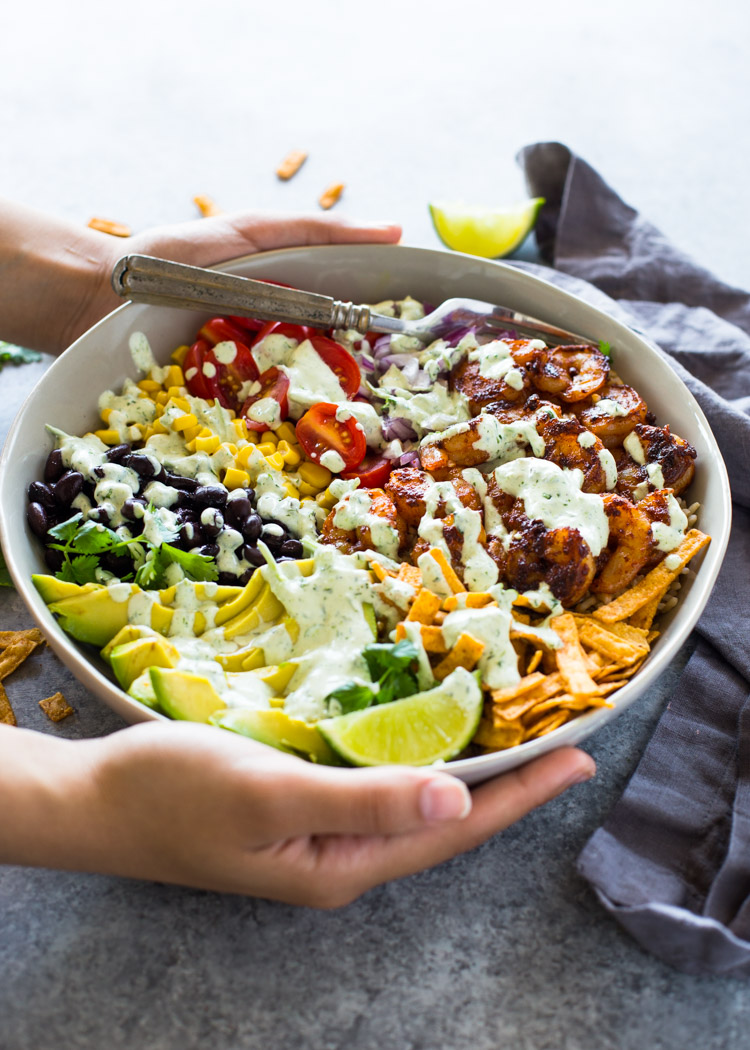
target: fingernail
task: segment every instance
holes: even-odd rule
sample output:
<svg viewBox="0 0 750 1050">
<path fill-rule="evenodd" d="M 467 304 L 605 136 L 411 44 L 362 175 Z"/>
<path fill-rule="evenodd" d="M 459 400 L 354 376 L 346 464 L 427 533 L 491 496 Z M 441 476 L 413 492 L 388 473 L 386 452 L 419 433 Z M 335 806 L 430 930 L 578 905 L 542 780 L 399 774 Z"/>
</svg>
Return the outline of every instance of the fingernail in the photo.
<svg viewBox="0 0 750 1050">
<path fill-rule="evenodd" d="M 366 224 L 368 228 L 375 229 L 392 229 L 400 226 L 400 224 L 394 221 L 371 221 Z"/>
<path fill-rule="evenodd" d="M 596 771 L 596 766 L 591 762 L 577 771 L 565 782 L 564 787 L 567 788 L 589 781 L 594 775 Z"/>
<path fill-rule="evenodd" d="M 446 776 L 429 780 L 421 789 L 419 801 L 421 814 L 426 821 L 434 822 L 465 819 L 471 811 L 471 796 L 469 790 L 463 782 L 452 777 Z"/>
</svg>

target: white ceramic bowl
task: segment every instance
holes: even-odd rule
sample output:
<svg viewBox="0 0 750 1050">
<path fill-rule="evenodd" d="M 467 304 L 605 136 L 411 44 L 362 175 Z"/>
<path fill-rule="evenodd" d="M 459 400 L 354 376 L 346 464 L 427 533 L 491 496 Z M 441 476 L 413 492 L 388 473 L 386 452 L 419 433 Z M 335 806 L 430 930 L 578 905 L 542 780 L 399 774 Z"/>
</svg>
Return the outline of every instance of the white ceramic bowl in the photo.
<svg viewBox="0 0 750 1050">
<path fill-rule="evenodd" d="M 710 428 L 694 398 L 653 347 L 638 334 L 588 304 L 542 280 L 504 264 L 444 252 L 396 246 L 353 245 L 290 249 L 244 258 L 222 267 L 242 275 L 267 277 L 356 302 L 373 302 L 406 294 L 436 304 L 449 297 L 463 296 L 501 303 L 613 345 L 616 371 L 642 394 L 661 424 L 670 423 L 674 431 L 696 446 L 699 461 L 689 500 L 702 502 L 699 526 L 714 539 L 699 561 L 699 571 L 682 589 L 679 604 L 663 625 L 663 631 L 643 669 L 614 696 L 615 706 L 586 715 L 539 739 L 505 751 L 452 763 L 446 768 L 472 784 L 564 744 L 576 744 L 630 705 L 664 670 L 693 627 L 710 594 L 725 551 L 730 527 L 731 503 L 725 467 Z M 0 533 L 7 562 L 19 592 L 58 656 L 92 692 L 130 722 L 161 717 L 127 696 L 112 679 L 96 651 L 77 644 L 61 630 L 30 581 L 32 572 L 46 571 L 39 545 L 26 525 L 26 489 L 30 481 L 40 477 L 51 443 L 43 427 L 48 422 L 76 435 L 98 426 L 97 397 L 104 389 L 119 388 L 126 377 L 136 375 L 127 345 L 131 332 L 144 330 L 159 361 L 165 362 L 176 345 L 191 341 L 202 317 L 198 313 L 145 305 L 125 304 L 88 331 L 55 362 L 31 393 L 12 427 L 0 463 Z"/>
</svg>

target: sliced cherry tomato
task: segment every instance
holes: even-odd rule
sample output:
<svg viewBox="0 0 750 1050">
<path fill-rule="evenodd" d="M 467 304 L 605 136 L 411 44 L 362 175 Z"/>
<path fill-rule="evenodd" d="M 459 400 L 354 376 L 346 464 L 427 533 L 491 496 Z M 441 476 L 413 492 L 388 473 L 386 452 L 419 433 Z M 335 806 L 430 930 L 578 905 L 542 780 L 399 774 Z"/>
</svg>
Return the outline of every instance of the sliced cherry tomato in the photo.
<svg viewBox="0 0 750 1050">
<path fill-rule="evenodd" d="M 345 420 L 339 420 L 335 417 L 340 406 L 331 403 L 319 402 L 310 408 L 297 423 L 296 428 L 297 437 L 305 453 L 314 461 L 320 463 L 326 452 L 335 451 L 343 461 L 343 469 L 351 470 L 358 466 L 364 458 L 367 449 L 365 437 L 353 416 Z"/>
<path fill-rule="evenodd" d="M 317 330 L 311 327 L 291 324 L 278 321 L 270 321 L 265 323 L 258 333 L 252 345 L 255 346 L 270 333 L 283 335 L 290 339 L 294 339 L 301 342 L 316 334 Z"/>
<path fill-rule="evenodd" d="M 359 368 L 355 359 L 345 348 L 335 341 L 324 336 L 313 336 L 310 341 L 317 352 L 324 362 L 336 375 L 347 398 L 351 398 L 359 391 L 361 383 L 361 376 Z"/>
<path fill-rule="evenodd" d="M 249 342 L 248 337 L 248 330 L 234 323 L 231 319 L 224 317 L 215 317 L 204 324 L 198 332 L 198 338 L 203 339 L 212 346 L 224 341 L 232 341 L 244 344 Z"/>
<path fill-rule="evenodd" d="M 369 452 L 356 469 L 344 472 L 340 476 L 346 480 L 360 480 L 360 488 L 382 488 L 389 476 L 393 467 L 393 462 Z"/>
<path fill-rule="evenodd" d="M 207 376 L 204 372 L 204 365 L 206 361 L 206 355 L 211 353 L 211 348 L 205 340 L 199 338 L 191 347 L 186 356 L 183 363 L 183 370 L 188 391 L 194 396 L 209 399 L 218 397 L 218 386 L 215 379 L 215 370 L 213 376 Z M 211 362 L 214 369 L 216 364 Z"/>
<path fill-rule="evenodd" d="M 248 345 L 234 340 L 228 340 L 234 348 L 234 356 L 230 361 L 224 351 L 217 354 L 215 348 L 209 348 L 205 354 L 203 374 L 213 365 L 215 370 L 215 395 L 224 407 L 238 412 L 244 402 L 242 395 L 242 387 L 245 382 L 259 379 L 259 371 Z"/>
<path fill-rule="evenodd" d="M 261 385 L 259 389 L 248 397 L 242 408 L 241 414 L 245 419 L 248 429 L 260 432 L 270 429 L 267 423 L 254 420 L 248 415 L 248 411 L 258 400 L 271 398 L 279 403 L 279 423 L 287 418 L 289 409 L 288 404 L 288 392 L 290 384 L 288 376 L 278 368 L 272 367 L 261 374 L 257 382 Z"/>
</svg>

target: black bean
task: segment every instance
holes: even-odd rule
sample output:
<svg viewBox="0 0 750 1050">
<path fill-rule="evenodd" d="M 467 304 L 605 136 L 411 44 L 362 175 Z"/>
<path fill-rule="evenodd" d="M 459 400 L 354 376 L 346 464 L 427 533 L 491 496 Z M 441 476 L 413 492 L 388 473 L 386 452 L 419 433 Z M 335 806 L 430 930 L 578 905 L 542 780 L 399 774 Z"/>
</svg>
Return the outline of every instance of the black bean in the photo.
<svg viewBox="0 0 750 1050">
<path fill-rule="evenodd" d="M 265 564 L 265 559 L 260 551 L 254 548 L 248 548 L 244 548 L 245 558 L 250 564 L 257 567 Z"/>
<path fill-rule="evenodd" d="M 241 531 L 244 539 L 249 543 L 255 543 L 261 534 L 262 526 L 261 518 L 256 514 L 252 514 L 244 524 Z"/>
<path fill-rule="evenodd" d="M 279 551 L 284 541 L 283 537 L 274 533 L 266 534 L 265 531 L 261 538 L 270 550 L 272 554 L 276 555 Z"/>
<path fill-rule="evenodd" d="M 53 489 L 56 500 L 62 504 L 70 504 L 80 493 L 83 487 L 84 479 L 83 475 L 76 471 L 69 470 L 54 484 Z"/>
<path fill-rule="evenodd" d="M 54 507 L 56 502 L 54 494 L 51 487 L 43 482 L 35 481 L 29 485 L 27 492 L 29 502 L 36 502 L 48 508 Z"/>
<path fill-rule="evenodd" d="M 254 574 L 255 568 L 247 569 L 239 578 L 234 578 L 235 583 L 244 586 L 248 583 Z"/>
<path fill-rule="evenodd" d="M 124 458 L 131 453 L 131 445 L 124 443 L 109 448 L 104 457 L 110 462 L 121 463 Z"/>
<path fill-rule="evenodd" d="M 61 569 L 64 562 L 64 557 L 61 551 L 55 550 L 49 548 L 45 550 L 44 556 L 47 567 L 54 573 L 58 572 Z"/>
<path fill-rule="evenodd" d="M 55 449 L 48 454 L 44 470 L 44 480 L 47 482 L 52 482 L 57 480 L 61 476 L 65 469 L 63 461 L 62 452 L 60 449 Z"/>
<path fill-rule="evenodd" d="M 125 461 L 125 465 L 135 471 L 140 477 L 145 478 L 152 479 L 159 469 L 151 457 L 149 456 L 137 453 L 131 453 Z"/>
<path fill-rule="evenodd" d="M 105 568 L 119 577 L 126 575 L 132 571 L 133 567 L 131 559 L 125 555 L 117 555 L 112 553 L 108 553 L 103 556 L 102 562 Z"/>
<path fill-rule="evenodd" d="M 199 488 L 199 484 L 195 479 L 186 477 L 165 470 L 165 478 L 164 483 L 172 487 L 185 492 L 194 492 Z"/>
<path fill-rule="evenodd" d="M 200 545 L 203 541 L 203 534 L 200 526 L 193 522 L 187 522 L 181 526 L 179 537 L 179 544 L 181 548 L 188 550 Z"/>
<path fill-rule="evenodd" d="M 286 540 L 281 544 L 280 551 L 280 555 L 295 559 L 300 558 L 303 553 L 303 545 L 297 538 L 291 538 Z"/>
<path fill-rule="evenodd" d="M 244 523 L 253 512 L 252 502 L 245 496 L 226 501 L 225 517 L 228 523 L 235 527 L 241 528 Z"/>
<path fill-rule="evenodd" d="M 88 513 L 87 520 L 107 526 L 110 522 L 110 515 L 104 507 L 98 506 L 95 507 Z M 124 505 L 123 507 L 123 515 L 124 513 Z"/>
<path fill-rule="evenodd" d="M 121 513 L 127 520 L 132 522 L 142 520 L 143 513 L 136 510 L 136 507 L 146 508 L 147 504 L 144 499 L 136 498 L 129 498 L 122 504 Z"/>
<path fill-rule="evenodd" d="M 45 538 L 48 528 L 48 520 L 46 512 L 43 506 L 38 503 L 30 503 L 27 509 L 27 518 L 32 531 L 41 538 Z"/>
<path fill-rule="evenodd" d="M 215 539 L 223 530 L 223 521 L 219 514 L 216 519 L 207 522 L 203 521 L 201 522 L 202 528 L 206 536 L 211 539 Z"/>
<path fill-rule="evenodd" d="M 219 546 L 216 544 L 205 544 L 199 548 L 199 553 L 205 557 L 214 558 L 219 554 Z"/>
<path fill-rule="evenodd" d="M 175 511 L 177 520 L 181 525 L 188 522 L 197 523 L 200 517 L 198 512 L 194 507 L 178 505 L 176 512 Z"/>
<path fill-rule="evenodd" d="M 207 486 L 201 486 L 194 491 L 194 500 L 198 505 L 216 507 L 222 507 L 226 504 L 227 498 L 227 491 L 225 487 L 220 485 L 211 485 Z"/>
<path fill-rule="evenodd" d="M 220 572 L 218 575 L 218 584 L 224 586 L 238 586 L 241 578 L 238 577 L 226 572 Z"/>
</svg>

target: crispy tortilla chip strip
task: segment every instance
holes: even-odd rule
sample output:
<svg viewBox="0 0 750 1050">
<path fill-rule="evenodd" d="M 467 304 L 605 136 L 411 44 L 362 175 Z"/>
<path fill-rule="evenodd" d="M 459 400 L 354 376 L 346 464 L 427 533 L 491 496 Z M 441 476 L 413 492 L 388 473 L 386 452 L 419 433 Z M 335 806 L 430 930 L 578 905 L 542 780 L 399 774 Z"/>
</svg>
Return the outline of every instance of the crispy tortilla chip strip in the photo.
<svg viewBox="0 0 750 1050">
<path fill-rule="evenodd" d="M 369 567 L 379 582 L 382 582 L 389 575 L 383 566 L 375 560 L 370 560 Z"/>
<path fill-rule="evenodd" d="M 558 728 L 570 720 L 573 713 L 565 710 L 561 710 L 550 714 L 529 726 L 526 731 L 524 737 L 524 741 L 536 738 L 549 733 Z"/>
<path fill-rule="evenodd" d="M 492 711 L 492 718 L 493 724 L 501 724 L 505 721 L 520 719 L 525 712 L 530 710 L 541 702 L 562 692 L 563 686 L 560 674 L 556 672 L 553 674 L 542 676 L 543 680 L 541 684 L 517 698 L 508 700 L 500 704 L 493 704 Z"/>
<path fill-rule="evenodd" d="M 658 594 L 666 589 L 674 581 L 691 558 L 710 542 L 710 537 L 693 528 L 686 535 L 679 547 L 670 553 L 670 557 L 676 556 L 679 562 L 673 570 L 667 569 L 664 560 L 647 574 L 643 579 L 610 603 L 595 610 L 593 616 L 602 622 L 613 623 L 627 619 L 635 612 L 640 609 Z"/>
<path fill-rule="evenodd" d="M 526 671 L 527 675 L 535 672 L 541 661 L 543 653 L 541 649 L 537 649 L 530 658 Z"/>
<path fill-rule="evenodd" d="M 661 632 L 658 630 L 653 630 L 648 633 L 647 640 L 649 644 L 650 644 L 660 636 Z"/>
<path fill-rule="evenodd" d="M 473 670 L 480 658 L 485 648 L 484 644 L 465 632 L 460 635 L 453 648 L 433 669 L 433 673 L 436 679 L 441 681 L 460 666 L 468 670 Z"/>
<path fill-rule="evenodd" d="M 444 639 L 440 628 L 435 626 L 423 625 L 421 628 L 421 635 L 424 648 L 428 653 L 443 654 L 447 653 L 448 649 Z"/>
<path fill-rule="evenodd" d="M 490 594 L 482 592 L 466 592 L 463 601 L 462 608 L 481 608 L 486 606 L 495 602 L 495 600 Z M 459 599 L 455 593 L 443 600 L 443 609 L 448 612 L 455 611 L 459 606 Z"/>
<path fill-rule="evenodd" d="M 203 217 L 208 217 L 223 214 L 223 209 L 221 209 L 209 195 L 197 195 L 193 197 L 193 201 Z"/>
<path fill-rule="evenodd" d="M 410 608 L 407 616 L 407 620 L 419 622 L 428 625 L 432 624 L 436 613 L 439 611 L 442 601 L 441 597 L 424 587 L 423 587 L 417 595 Z"/>
<path fill-rule="evenodd" d="M 276 173 L 279 178 L 285 181 L 291 179 L 299 170 L 304 163 L 308 156 L 308 152 L 301 150 L 291 150 L 284 158 L 277 168 Z"/>
<path fill-rule="evenodd" d="M 491 696 L 493 704 L 501 704 L 519 697 L 540 685 L 544 681 L 546 676 L 539 672 L 528 674 L 522 678 L 515 685 L 491 691 Z"/>
<path fill-rule="evenodd" d="M 418 567 L 405 563 L 401 563 L 398 570 L 397 579 L 407 583 L 418 591 L 423 587 L 423 583 L 421 573 Z"/>
<path fill-rule="evenodd" d="M 563 642 L 562 646 L 554 651 L 555 658 L 564 683 L 570 693 L 576 696 L 590 696 L 598 693 L 598 686 L 587 671 L 587 659 L 580 643 L 576 623 L 572 614 L 566 613 L 551 619 L 550 625 Z"/>
<path fill-rule="evenodd" d="M 612 666 L 607 669 L 607 673 L 598 678 L 599 684 L 614 680 L 613 676 L 617 678 L 627 679 L 635 675 L 642 665 L 645 659 L 645 656 L 629 666 L 624 668 L 617 665 Z"/>
<path fill-rule="evenodd" d="M 13 631 L 0 631 L 0 650 L 21 639 L 26 639 L 34 642 L 35 645 L 42 645 L 45 639 L 40 630 L 36 628 Z"/>
<path fill-rule="evenodd" d="M 606 657 L 611 661 L 625 665 L 634 662 L 647 648 L 643 638 L 639 638 L 639 644 L 624 640 L 619 633 L 611 630 L 598 621 L 588 616 L 573 614 L 576 624 L 581 644 L 587 648 L 592 649 Z"/>
<path fill-rule="evenodd" d="M 465 592 L 466 589 L 457 575 L 451 564 L 439 548 L 435 547 L 429 549 L 429 554 L 437 563 L 449 588 L 455 593 Z"/>
<path fill-rule="evenodd" d="M 56 723 L 74 713 L 73 709 L 66 701 L 62 693 L 59 691 L 49 697 L 39 701 L 39 705 L 50 720 Z"/>
<path fill-rule="evenodd" d="M 480 723 L 473 742 L 489 750 L 500 750 L 515 746 L 523 741 L 524 729 L 519 722 L 507 722 L 500 726 L 496 726 L 484 719 Z"/>
<path fill-rule="evenodd" d="M 340 182 L 329 184 L 318 199 L 319 206 L 325 210 L 330 209 L 340 198 L 345 188 L 345 184 Z"/>
<path fill-rule="evenodd" d="M 95 217 L 90 219 L 87 225 L 91 228 L 109 235 L 123 238 L 130 237 L 132 233 L 131 227 L 126 224 L 103 218 Z"/>
<path fill-rule="evenodd" d="M 650 628 L 657 613 L 659 605 L 665 596 L 667 587 L 663 591 L 656 595 L 630 617 L 629 622 L 631 626 L 647 630 Z"/>
<path fill-rule="evenodd" d="M 22 636 L 19 640 L 7 646 L 0 655 L 0 681 L 4 680 L 9 675 L 19 667 L 36 647 L 38 643 Z"/>
<path fill-rule="evenodd" d="M 0 724 L 5 724 L 15 726 L 17 725 L 16 717 L 5 690 L 0 682 Z"/>
</svg>

